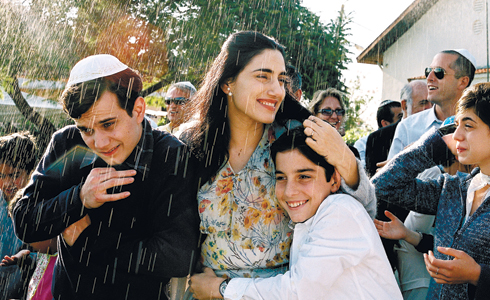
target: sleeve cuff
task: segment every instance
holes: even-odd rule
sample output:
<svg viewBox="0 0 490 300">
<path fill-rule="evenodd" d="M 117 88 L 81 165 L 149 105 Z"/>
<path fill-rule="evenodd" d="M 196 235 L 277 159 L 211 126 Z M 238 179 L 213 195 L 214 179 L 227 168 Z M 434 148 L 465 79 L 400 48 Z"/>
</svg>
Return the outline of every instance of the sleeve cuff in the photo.
<svg viewBox="0 0 490 300">
<path fill-rule="evenodd" d="M 371 183 L 360 161 L 361 160 L 356 159 L 358 172 L 359 176 L 359 184 L 356 190 L 351 188 L 347 185 L 341 176 L 341 189 L 347 194 L 352 196 L 363 205 L 368 213 L 373 220 L 376 215 L 376 199 L 374 186 Z"/>
</svg>

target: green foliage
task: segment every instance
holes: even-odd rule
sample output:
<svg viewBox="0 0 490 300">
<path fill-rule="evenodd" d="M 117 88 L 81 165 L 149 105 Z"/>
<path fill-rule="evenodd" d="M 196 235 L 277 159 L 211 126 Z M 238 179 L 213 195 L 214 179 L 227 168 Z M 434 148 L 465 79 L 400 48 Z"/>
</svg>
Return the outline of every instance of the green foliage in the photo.
<svg viewBox="0 0 490 300">
<path fill-rule="evenodd" d="M 178 0 L 166 1 L 144 0 L 62 0 L 58 1 L 33 0 L 29 1 L 2 1 L 0 8 L 0 76 L 22 76 L 33 79 L 66 79 L 72 66 L 83 57 L 96 53 L 119 53 L 121 60 L 142 73 L 145 81 L 154 83 L 160 81 L 171 82 L 187 80 L 198 86 L 211 62 L 219 52 L 222 44 L 229 34 L 241 30 L 255 30 L 274 37 L 286 47 L 288 61 L 302 73 L 304 95 L 308 100 L 316 90 L 332 87 L 345 91 L 346 87 L 340 79 L 342 71 L 350 60 L 347 56 L 350 16 L 341 10 L 337 18 L 325 25 L 320 22 L 320 18 L 301 5 L 301 0 Z M 163 106 L 161 100 L 148 97 L 148 102 L 157 107 Z"/>
<path fill-rule="evenodd" d="M 186 12 L 175 20 L 169 34 L 167 46 L 169 50 L 169 71 L 167 76 L 179 79 L 186 78 L 192 82 L 199 83 L 206 69 L 209 64 L 219 52 L 222 44 L 229 34 L 241 30 L 256 30 L 275 38 L 286 47 L 289 62 L 301 72 L 303 77 L 303 91 L 306 98 L 310 98 L 314 91 L 330 87 L 335 87 L 341 90 L 346 89 L 340 80 L 341 72 L 349 61 L 347 46 L 348 26 L 351 20 L 342 10 L 339 14 L 339 18 L 333 20 L 326 26 L 322 24 L 317 16 L 301 5 L 300 0 L 272 0 L 268 1 L 256 0 L 194 0 Z"/>
</svg>

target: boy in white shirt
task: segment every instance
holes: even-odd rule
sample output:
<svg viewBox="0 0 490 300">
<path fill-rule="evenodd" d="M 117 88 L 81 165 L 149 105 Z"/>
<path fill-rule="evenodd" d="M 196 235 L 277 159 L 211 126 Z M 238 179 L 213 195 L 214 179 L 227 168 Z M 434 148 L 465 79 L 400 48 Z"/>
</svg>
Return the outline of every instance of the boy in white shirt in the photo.
<svg viewBox="0 0 490 300">
<path fill-rule="evenodd" d="M 211 269 L 205 269 L 204 273 L 191 276 L 191 290 L 198 299 L 222 298 L 229 299 L 390 299 L 403 299 L 394 277 L 372 220 L 362 205 L 349 195 L 338 193 L 340 182 L 340 174 L 324 158 L 309 147 L 305 142 L 307 138 L 302 127 L 284 134 L 271 146 L 271 155 L 276 165 L 276 195 L 279 202 L 291 219 L 291 224 L 294 228 L 294 233 L 290 256 L 290 269 L 286 274 L 264 279 L 236 278 L 232 280 L 216 277 Z"/>
</svg>

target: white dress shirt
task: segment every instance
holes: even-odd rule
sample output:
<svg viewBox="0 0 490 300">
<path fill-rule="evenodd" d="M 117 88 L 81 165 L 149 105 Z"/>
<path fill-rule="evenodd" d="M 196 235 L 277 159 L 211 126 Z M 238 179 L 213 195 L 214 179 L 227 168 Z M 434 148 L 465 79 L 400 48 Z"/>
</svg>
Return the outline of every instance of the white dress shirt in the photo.
<svg viewBox="0 0 490 300">
<path fill-rule="evenodd" d="M 349 195 L 343 194 L 329 195 L 319 207 L 317 213 L 307 221 L 295 225 L 290 257 L 290 272 L 270 278 L 261 279 L 235 278 L 230 281 L 225 291 L 225 299 L 343 299 L 384 299 L 388 300 L 403 299 L 386 256 L 378 234 L 371 219 L 362 205 Z"/>
<path fill-rule="evenodd" d="M 400 152 L 407 146 L 418 140 L 423 134 L 433 127 L 439 128 L 443 122 L 437 119 L 435 112 L 435 105 L 431 108 L 410 116 L 400 122 L 397 127 L 394 136 L 388 156 L 388 159 L 392 159 L 394 156 Z"/>
</svg>

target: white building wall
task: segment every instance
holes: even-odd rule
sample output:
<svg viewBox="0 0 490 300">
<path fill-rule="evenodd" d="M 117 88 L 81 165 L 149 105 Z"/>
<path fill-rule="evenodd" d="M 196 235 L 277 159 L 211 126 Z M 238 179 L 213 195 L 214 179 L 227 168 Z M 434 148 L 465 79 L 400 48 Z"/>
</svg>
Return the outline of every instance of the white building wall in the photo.
<svg viewBox="0 0 490 300">
<path fill-rule="evenodd" d="M 477 69 L 486 67 L 487 60 L 485 12 L 485 0 L 440 0 L 389 48 L 384 52 L 383 79 L 382 99 L 399 100 L 400 91 L 404 84 L 408 83 L 408 78 L 423 76 L 425 67 L 429 66 L 434 56 L 440 51 L 450 49 L 466 48 L 475 56 L 477 63 Z M 486 81 L 486 74 L 477 75 L 473 83 Z"/>
</svg>

